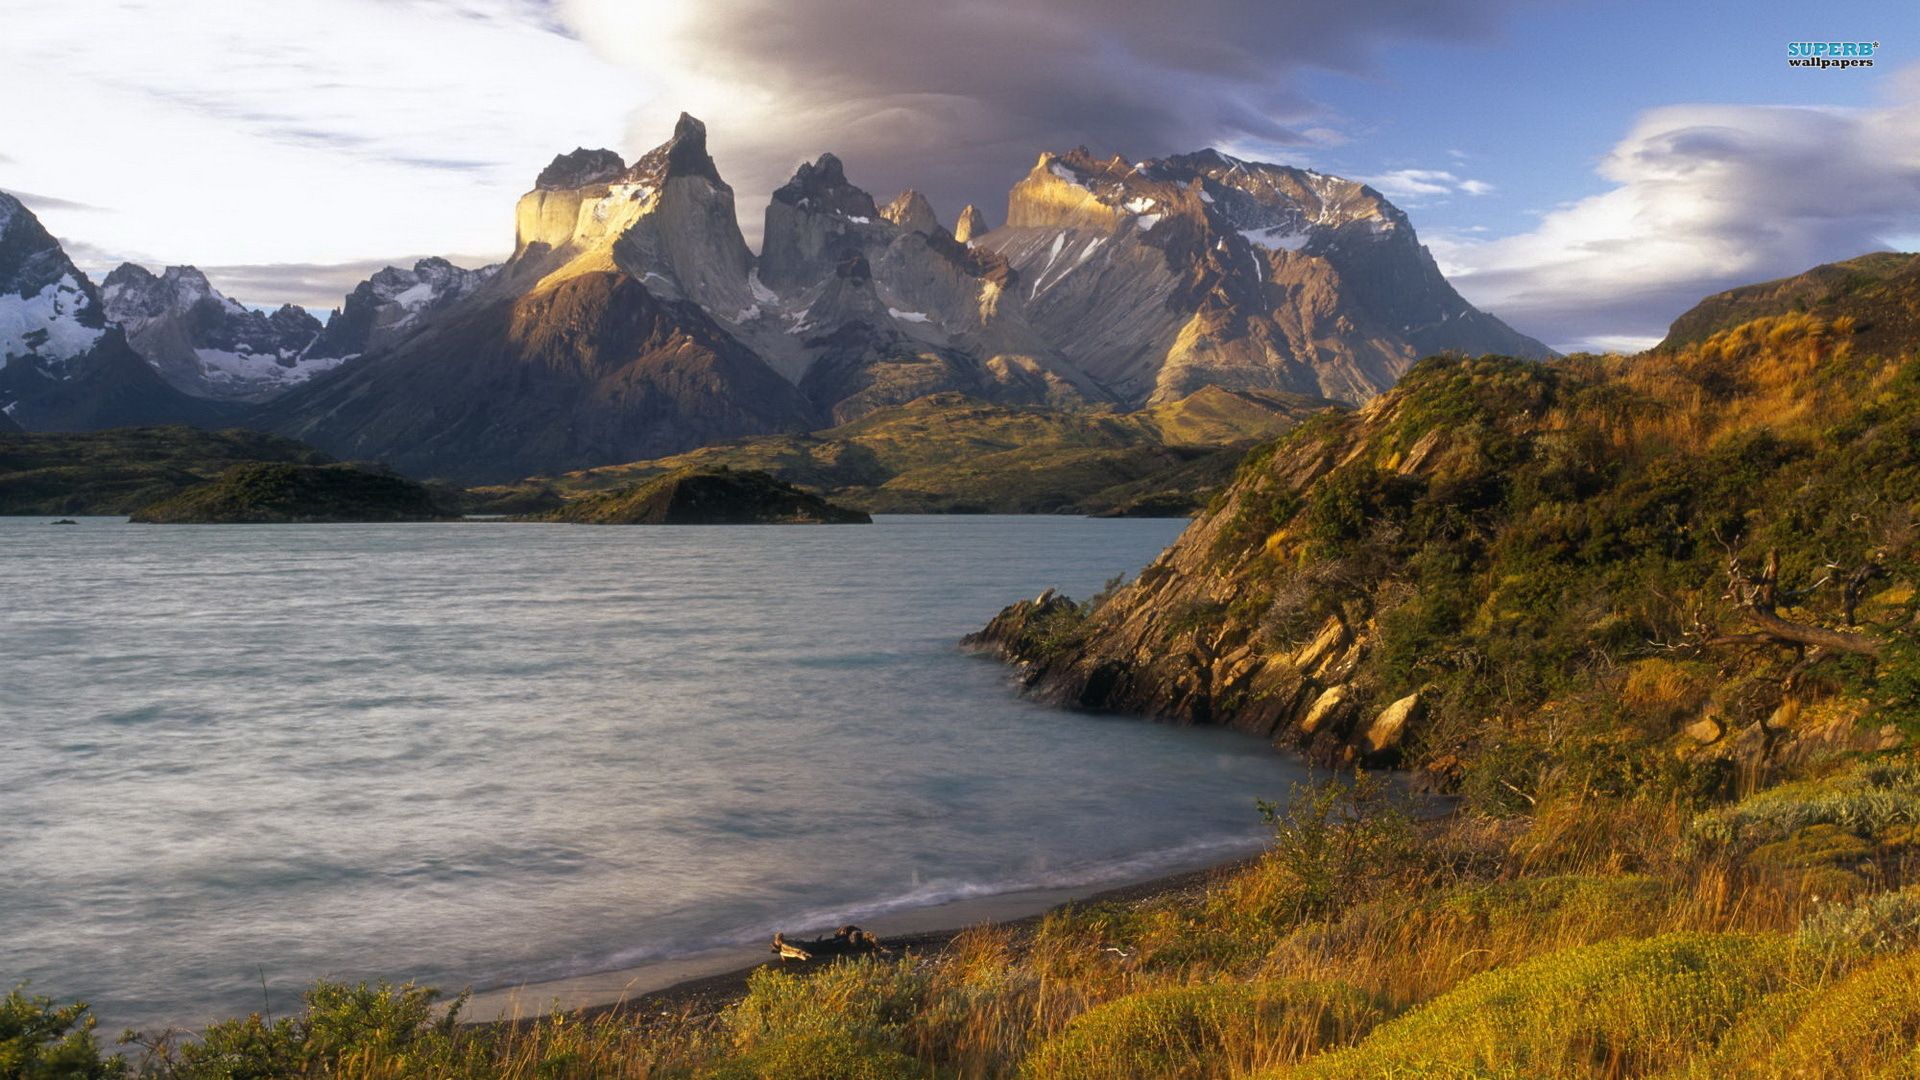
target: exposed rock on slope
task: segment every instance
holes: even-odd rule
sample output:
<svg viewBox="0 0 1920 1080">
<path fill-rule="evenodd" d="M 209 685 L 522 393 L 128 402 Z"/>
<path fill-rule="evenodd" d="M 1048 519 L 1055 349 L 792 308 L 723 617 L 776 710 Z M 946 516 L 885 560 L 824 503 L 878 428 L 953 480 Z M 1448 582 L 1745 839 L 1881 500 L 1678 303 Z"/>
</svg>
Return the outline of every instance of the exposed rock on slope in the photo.
<svg viewBox="0 0 1920 1080">
<path fill-rule="evenodd" d="M 1566 740 L 1591 727 L 1599 745 L 1618 732 L 1618 710 L 1686 755 L 1701 749 L 1683 730 L 1712 730 L 1716 753 L 1765 756 L 1779 748 L 1787 718 L 1838 717 L 1816 736 L 1880 745 L 1885 733 L 1849 731 L 1845 675 L 1809 679 L 1802 666 L 1876 655 L 1882 635 L 1915 625 L 1911 584 L 1879 591 L 1920 571 L 1912 508 L 1920 502 L 1920 367 L 1911 340 L 1878 355 L 1856 352 L 1858 319 L 1794 314 L 1760 319 L 1665 355 L 1531 364 L 1491 358 L 1427 360 L 1358 414 L 1327 413 L 1248 457 L 1227 493 L 1134 581 L 1090 613 L 1053 594 L 1011 606 L 972 642 L 1020 662 L 1034 694 L 1086 708 L 1138 711 L 1182 722 L 1230 724 L 1333 758 L 1420 762 L 1453 779 L 1515 730 Z M 1718 667 L 1714 695 L 1682 693 L 1693 673 Z"/>
<path fill-rule="evenodd" d="M 722 468 L 683 468 L 623 489 L 582 497 L 552 511 L 527 517 L 522 520 L 591 524 L 713 525 L 728 524 L 837 524 L 870 523 L 870 518 L 863 512 L 845 509 L 759 471 Z"/>
<path fill-rule="evenodd" d="M 449 520 L 455 516 L 437 505 L 426 488 L 397 475 L 340 464 L 250 463 L 234 466 L 208 482 L 137 509 L 130 517 L 134 523 L 177 524 L 377 523 Z"/>
<path fill-rule="evenodd" d="M 232 417 L 237 410 L 190 397 L 172 388 L 128 346 L 124 333 L 109 324 L 99 293 L 29 210 L 11 196 L 0 192 L 0 410 L 26 431 L 60 431 L 140 424 L 179 423 L 210 425 Z"/>
</svg>

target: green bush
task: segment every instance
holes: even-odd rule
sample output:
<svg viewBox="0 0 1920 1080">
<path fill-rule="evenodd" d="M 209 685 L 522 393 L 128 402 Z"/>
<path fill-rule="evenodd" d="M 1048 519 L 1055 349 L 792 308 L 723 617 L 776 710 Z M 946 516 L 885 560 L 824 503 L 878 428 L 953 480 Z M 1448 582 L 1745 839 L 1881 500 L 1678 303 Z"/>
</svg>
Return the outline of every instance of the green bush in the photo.
<svg viewBox="0 0 1920 1080">
<path fill-rule="evenodd" d="M 1357 1046 L 1310 1061 L 1290 1076 L 1359 1078 L 1454 1076 L 1637 1076 L 1682 1066 L 1695 1054 L 1707 1050 L 1756 1003 L 1786 982 L 1792 952 L 1786 939 L 1778 936 L 1677 934 L 1646 940 L 1624 940 L 1566 950 L 1480 975 L 1377 1029 Z"/>
<path fill-rule="evenodd" d="M 93 1032 L 97 1021 L 83 1001 L 59 1006 L 50 998 L 26 995 L 24 986 L 13 989 L 0 1004 L 0 1078 L 7 1080 L 88 1080 L 125 1076 L 125 1065 L 119 1059 L 103 1054 Z"/>
<path fill-rule="evenodd" d="M 1370 774 L 1357 773 L 1352 781 L 1294 785 L 1285 806 L 1261 801 L 1258 809 L 1274 830 L 1274 841 L 1262 862 L 1269 872 L 1263 879 L 1282 886 L 1268 892 L 1266 901 L 1254 904 L 1254 914 L 1288 923 L 1346 906 L 1370 891 L 1387 877 L 1404 868 L 1415 841 L 1413 823 L 1383 781 Z M 1232 901 L 1255 899 L 1244 890 L 1237 897 L 1231 888 L 1223 896 Z M 1263 880 L 1258 873 L 1248 876 L 1249 884 Z"/>
<path fill-rule="evenodd" d="M 1130 995 L 1086 1011 L 1029 1056 L 1022 1073 L 1034 1080 L 1198 1080 L 1241 1074 L 1249 1068 L 1278 1063 L 1351 1041 L 1380 1021 L 1380 1010 L 1364 993 L 1346 985 L 1318 983 L 1218 983 L 1157 989 Z"/>
<path fill-rule="evenodd" d="M 363 1073 L 390 1075 L 411 1073 L 444 1075 L 484 1059 L 490 1051 L 482 1039 L 464 1038 L 458 1024 L 464 995 L 445 1010 L 437 1009 L 438 991 L 409 984 L 363 983 L 355 985 L 320 981 L 304 995 L 305 1009 L 300 1015 L 269 1022 L 256 1015 L 211 1024 L 197 1040 L 182 1040 L 170 1034 L 149 1042 L 148 1071 L 172 1080 L 271 1080 L 282 1077 L 333 1075 L 349 1060 Z"/>
</svg>

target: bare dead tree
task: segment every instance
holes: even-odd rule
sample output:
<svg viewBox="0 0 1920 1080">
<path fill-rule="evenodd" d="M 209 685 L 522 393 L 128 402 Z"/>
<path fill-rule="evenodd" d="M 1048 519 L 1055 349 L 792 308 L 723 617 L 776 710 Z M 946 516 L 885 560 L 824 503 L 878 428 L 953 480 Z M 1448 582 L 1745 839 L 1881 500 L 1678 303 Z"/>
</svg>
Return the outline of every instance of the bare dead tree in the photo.
<svg viewBox="0 0 1920 1080">
<path fill-rule="evenodd" d="M 1728 570 L 1729 588 L 1727 597 L 1740 605 L 1745 619 L 1756 628 L 1753 632 L 1720 636 L 1709 641 L 1709 645 L 1744 644 L 1771 644 L 1795 648 L 1804 656 L 1808 648 L 1876 657 L 1881 653 L 1880 644 L 1868 635 L 1852 632 L 1835 630 L 1809 623 L 1794 622 L 1780 616 L 1777 611 L 1780 596 L 1778 552 L 1771 548 L 1758 574 L 1745 573 L 1737 556 L 1730 557 Z M 1871 576 L 1860 581 L 1856 591 L 1863 591 Z M 1851 626 L 1853 612 L 1848 610 L 1848 619 Z"/>
</svg>

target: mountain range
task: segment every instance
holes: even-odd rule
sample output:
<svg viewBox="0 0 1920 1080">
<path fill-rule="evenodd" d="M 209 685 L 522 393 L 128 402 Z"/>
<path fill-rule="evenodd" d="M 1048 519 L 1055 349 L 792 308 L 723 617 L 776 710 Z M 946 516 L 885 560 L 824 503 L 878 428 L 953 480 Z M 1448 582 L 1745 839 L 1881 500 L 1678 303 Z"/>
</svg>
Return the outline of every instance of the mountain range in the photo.
<svg viewBox="0 0 1920 1080">
<path fill-rule="evenodd" d="M 0 345 L 0 407 L 28 431 L 142 422 L 237 423 L 301 439 L 339 457 L 377 459 L 416 475 L 479 483 L 664 456 L 734 438 L 817 431 L 937 393 L 959 393 L 992 405 L 1132 410 L 1178 400 L 1206 387 L 1365 402 L 1422 356 L 1441 351 L 1547 357 L 1551 350 L 1470 305 L 1449 286 L 1402 212 L 1365 184 L 1306 170 L 1240 160 L 1212 150 L 1143 162 L 1097 158 L 1083 149 L 1044 154 L 1010 192 L 1005 225 L 995 228 L 971 205 L 947 228 L 925 198 L 910 189 L 884 205 L 851 182 L 833 154 L 802 164 L 767 205 L 761 251 L 749 249 L 700 122 L 683 114 L 669 140 L 630 164 L 609 149 L 559 154 L 517 203 L 513 255 L 502 265 L 467 271 L 438 258 L 382 271 L 357 287 L 325 324 L 297 306 L 257 312 L 219 294 L 194 267 L 118 267 L 97 290 L 17 201 L 0 195 Z"/>
</svg>

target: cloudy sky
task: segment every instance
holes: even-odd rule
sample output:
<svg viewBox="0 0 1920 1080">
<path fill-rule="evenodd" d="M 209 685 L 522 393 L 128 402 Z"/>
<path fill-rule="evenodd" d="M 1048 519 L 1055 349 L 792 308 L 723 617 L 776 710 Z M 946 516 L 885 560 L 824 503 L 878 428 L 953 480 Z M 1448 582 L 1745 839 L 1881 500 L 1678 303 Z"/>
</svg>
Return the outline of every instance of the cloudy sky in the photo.
<svg viewBox="0 0 1920 1080">
<path fill-rule="evenodd" d="M 681 109 L 707 120 L 719 168 L 737 190 L 750 241 L 768 195 L 801 159 L 831 149 L 882 200 L 909 183 L 928 193 L 947 221 L 969 200 L 998 222 L 1008 188 L 1041 149 L 1080 145 L 1137 158 L 1210 146 L 1369 180 L 1403 208 L 1468 298 L 1558 347 L 1642 347 L 1701 294 L 1882 247 L 1920 248 L 1920 9 L 1908 4 L 1755 0 L 1737 5 L 1608 0 L 282 0 L 0 0 L 0 187 L 25 199 L 96 275 L 120 261 L 199 264 L 223 289 L 254 305 L 291 300 L 324 310 L 373 267 L 433 253 L 482 263 L 511 248 L 511 204 L 553 154 L 584 144 L 635 155 L 663 139 Z M 1810 37 L 1882 42 L 1872 71 L 1790 69 L 1785 43 Z"/>
</svg>

